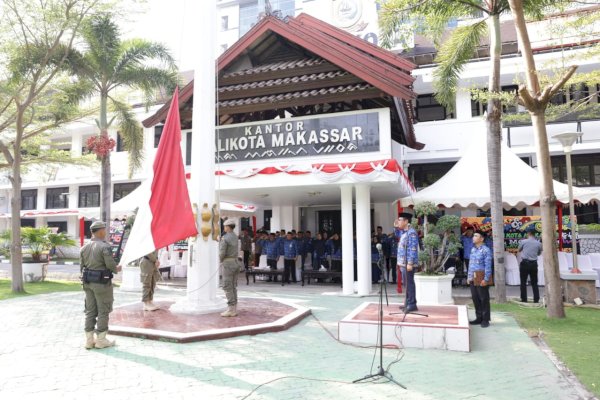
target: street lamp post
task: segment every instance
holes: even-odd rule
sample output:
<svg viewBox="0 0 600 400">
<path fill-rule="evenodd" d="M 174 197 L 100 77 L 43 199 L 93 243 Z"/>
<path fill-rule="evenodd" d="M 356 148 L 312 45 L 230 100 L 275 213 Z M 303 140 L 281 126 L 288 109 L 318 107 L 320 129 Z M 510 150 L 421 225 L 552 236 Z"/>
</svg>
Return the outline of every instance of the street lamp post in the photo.
<svg viewBox="0 0 600 400">
<path fill-rule="evenodd" d="M 562 144 L 564 152 L 566 156 L 567 175 L 568 185 L 571 228 L 572 240 L 572 250 L 573 264 L 572 273 L 581 273 L 578 267 L 577 256 L 577 227 L 574 206 L 572 176 L 571 155 L 572 149 L 572 145 L 582 136 L 583 132 L 567 132 L 552 136 Z"/>
</svg>

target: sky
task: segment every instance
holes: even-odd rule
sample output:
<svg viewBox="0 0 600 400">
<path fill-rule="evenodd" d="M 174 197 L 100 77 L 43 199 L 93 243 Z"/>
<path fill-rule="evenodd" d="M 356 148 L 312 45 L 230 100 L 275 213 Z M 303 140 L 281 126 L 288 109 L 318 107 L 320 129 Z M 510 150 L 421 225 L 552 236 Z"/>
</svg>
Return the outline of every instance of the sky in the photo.
<svg viewBox="0 0 600 400">
<path fill-rule="evenodd" d="M 169 48 L 179 67 L 180 71 L 191 70 L 194 64 L 194 48 L 198 48 L 202 43 L 194 38 L 194 31 L 198 23 L 202 22 L 202 18 L 195 18 L 197 2 L 207 0 L 146 0 L 145 4 L 137 5 L 127 19 L 121 22 L 121 28 L 124 38 L 140 38 L 163 43 Z"/>
</svg>

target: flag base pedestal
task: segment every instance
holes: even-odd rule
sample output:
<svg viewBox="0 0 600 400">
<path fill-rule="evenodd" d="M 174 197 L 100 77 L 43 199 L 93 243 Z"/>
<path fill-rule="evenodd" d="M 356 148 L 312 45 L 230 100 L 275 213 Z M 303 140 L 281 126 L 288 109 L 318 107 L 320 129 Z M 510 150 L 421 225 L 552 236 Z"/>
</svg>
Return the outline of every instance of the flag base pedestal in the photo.
<svg viewBox="0 0 600 400">
<path fill-rule="evenodd" d="M 210 300 L 190 301 L 188 298 L 183 299 L 171 305 L 170 310 L 172 313 L 189 314 L 208 314 L 213 313 L 220 312 L 224 311 L 227 307 L 227 301 L 223 298 L 217 297 L 216 299 Z"/>
</svg>

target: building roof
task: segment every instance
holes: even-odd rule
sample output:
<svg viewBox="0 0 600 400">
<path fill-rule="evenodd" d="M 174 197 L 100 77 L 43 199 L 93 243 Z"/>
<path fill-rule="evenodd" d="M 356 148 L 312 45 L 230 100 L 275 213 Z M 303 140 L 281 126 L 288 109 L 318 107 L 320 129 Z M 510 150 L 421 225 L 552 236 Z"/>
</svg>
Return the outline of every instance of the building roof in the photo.
<svg viewBox="0 0 600 400">
<path fill-rule="evenodd" d="M 265 17 L 237 42 L 218 58 L 217 62 L 218 80 L 217 102 L 220 125 L 264 119 L 272 119 L 287 113 L 295 116 L 362 109 L 389 107 L 392 111 L 392 137 L 397 141 L 415 149 L 423 148 L 423 144 L 417 142 L 412 124 L 412 108 L 408 102 L 416 96 L 412 89 L 413 77 L 409 74 L 415 65 L 405 59 L 310 16 L 303 14 L 295 18 L 288 18 L 284 21 L 271 16 Z M 180 103 L 182 120 L 189 119 L 188 126 L 191 121 L 193 80 L 180 91 Z M 142 122 L 148 128 L 165 120 L 168 111 L 169 101 L 157 113 Z"/>
</svg>

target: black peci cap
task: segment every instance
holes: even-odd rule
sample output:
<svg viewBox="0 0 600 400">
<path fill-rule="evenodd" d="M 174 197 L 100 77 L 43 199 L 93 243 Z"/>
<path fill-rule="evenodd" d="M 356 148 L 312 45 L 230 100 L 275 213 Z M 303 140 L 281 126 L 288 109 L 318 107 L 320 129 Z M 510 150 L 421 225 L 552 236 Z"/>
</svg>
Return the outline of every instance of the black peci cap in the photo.
<svg viewBox="0 0 600 400">
<path fill-rule="evenodd" d="M 413 215 L 409 213 L 405 213 L 403 212 L 398 214 L 398 218 L 400 218 L 408 220 L 410 223 L 411 219 L 412 221 Z"/>
</svg>

